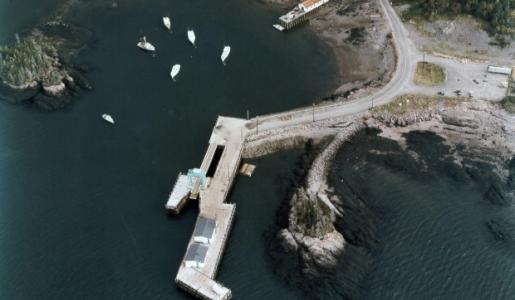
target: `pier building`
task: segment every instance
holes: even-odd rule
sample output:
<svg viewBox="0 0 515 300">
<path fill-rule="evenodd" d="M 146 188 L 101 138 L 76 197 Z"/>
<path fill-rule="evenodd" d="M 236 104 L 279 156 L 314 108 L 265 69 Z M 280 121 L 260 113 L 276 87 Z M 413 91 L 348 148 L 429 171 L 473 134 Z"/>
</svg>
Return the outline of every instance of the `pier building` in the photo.
<svg viewBox="0 0 515 300">
<path fill-rule="evenodd" d="M 294 8 L 286 14 L 280 17 L 279 16 L 280 25 L 274 27 L 281 31 L 285 29 L 287 30 L 292 28 L 297 25 L 301 24 L 302 22 L 307 21 L 312 14 L 319 8 L 323 5 L 329 2 L 329 0 L 305 0 L 299 4 Z"/>
</svg>

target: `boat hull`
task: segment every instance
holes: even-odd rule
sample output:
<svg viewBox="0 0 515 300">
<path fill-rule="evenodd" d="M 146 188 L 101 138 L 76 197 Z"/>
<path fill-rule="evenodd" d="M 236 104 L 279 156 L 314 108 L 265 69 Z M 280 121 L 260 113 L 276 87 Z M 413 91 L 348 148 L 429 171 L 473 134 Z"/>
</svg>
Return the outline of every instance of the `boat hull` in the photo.
<svg viewBox="0 0 515 300">
<path fill-rule="evenodd" d="M 221 60 L 224 65 L 226 60 L 229 56 L 231 51 L 231 47 L 227 46 L 225 46 L 222 52 L 221 56 Z"/>
<path fill-rule="evenodd" d="M 188 39 L 193 46 L 195 46 L 195 42 L 196 38 L 194 31 L 190 30 L 187 32 L 188 38 Z"/>
<path fill-rule="evenodd" d="M 179 74 L 181 67 L 180 65 L 174 65 L 171 70 L 170 75 L 172 79 L 173 80 L 175 81 L 176 76 Z"/>
<path fill-rule="evenodd" d="M 141 49 L 146 51 L 153 52 L 155 51 L 155 47 L 151 44 L 147 42 L 148 43 L 144 43 L 140 42 L 137 45 L 137 47 Z"/>
<path fill-rule="evenodd" d="M 170 31 L 171 29 L 171 22 L 169 18 L 167 17 L 163 17 L 163 23 L 166 28 Z"/>
<path fill-rule="evenodd" d="M 103 114 L 102 116 L 102 120 L 103 119 L 108 123 L 113 124 L 115 123 L 113 118 L 109 115 L 107 114 Z"/>
</svg>

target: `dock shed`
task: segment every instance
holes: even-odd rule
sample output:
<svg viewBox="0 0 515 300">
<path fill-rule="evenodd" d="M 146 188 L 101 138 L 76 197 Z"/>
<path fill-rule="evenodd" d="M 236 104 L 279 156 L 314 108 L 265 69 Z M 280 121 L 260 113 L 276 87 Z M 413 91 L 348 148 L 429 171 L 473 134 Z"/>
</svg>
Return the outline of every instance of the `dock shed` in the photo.
<svg viewBox="0 0 515 300">
<path fill-rule="evenodd" d="M 193 238 L 194 242 L 206 244 L 210 244 L 215 234 L 216 222 L 214 219 L 207 218 L 200 215 L 196 223 L 193 235 Z"/>
<path fill-rule="evenodd" d="M 192 267 L 201 268 L 204 266 L 208 248 L 205 244 L 197 243 L 194 242 L 189 246 L 185 256 L 184 263 L 186 267 Z"/>
</svg>

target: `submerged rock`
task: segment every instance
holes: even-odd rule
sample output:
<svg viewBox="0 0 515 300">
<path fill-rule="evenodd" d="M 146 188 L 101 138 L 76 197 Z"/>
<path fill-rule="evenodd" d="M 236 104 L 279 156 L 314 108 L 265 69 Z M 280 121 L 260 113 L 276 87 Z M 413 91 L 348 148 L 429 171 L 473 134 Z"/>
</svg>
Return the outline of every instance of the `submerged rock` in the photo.
<svg viewBox="0 0 515 300">
<path fill-rule="evenodd" d="M 484 199 L 495 205 L 503 206 L 508 204 L 512 202 L 511 201 L 509 197 L 501 187 L 497 184 L 492 184 L 485 193 L 484 195 Z"/>
<path fill-rule="evenodd" d="M 513 241 L 513 239 L 512 228 L 509 228 L 508 223 L 497 220 L 492 219 L 488 221 L 487 220 L 486 225 L 487 227 L 495 239 L 504 242 Z"/>
</svg>

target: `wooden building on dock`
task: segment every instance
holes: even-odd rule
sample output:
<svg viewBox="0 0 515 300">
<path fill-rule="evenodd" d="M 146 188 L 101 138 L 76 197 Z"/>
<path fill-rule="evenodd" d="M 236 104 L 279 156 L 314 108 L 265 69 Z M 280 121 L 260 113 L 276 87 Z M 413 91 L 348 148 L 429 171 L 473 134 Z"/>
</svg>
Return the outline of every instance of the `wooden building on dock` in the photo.
<svg viewBox="0 0 515 300">
<path fill-rule="evenodd" d="M 297 25 L 298 25 L 308 20 L 311 15 L 320 7 L 330 1 L 328 0 L 305 0 L 296 6 L 296 7 L 286 14 L 278 18 L 280 22 L 282 28 L 286 29 L 290 29 Z"/>
</svg>

